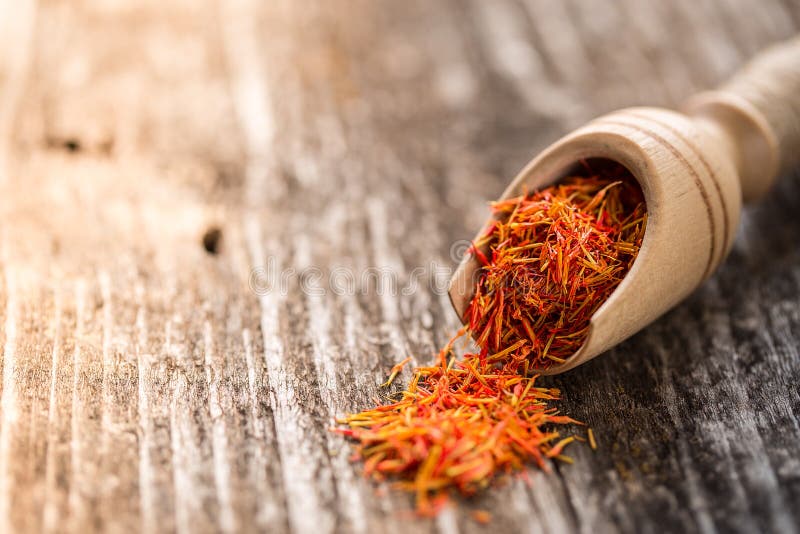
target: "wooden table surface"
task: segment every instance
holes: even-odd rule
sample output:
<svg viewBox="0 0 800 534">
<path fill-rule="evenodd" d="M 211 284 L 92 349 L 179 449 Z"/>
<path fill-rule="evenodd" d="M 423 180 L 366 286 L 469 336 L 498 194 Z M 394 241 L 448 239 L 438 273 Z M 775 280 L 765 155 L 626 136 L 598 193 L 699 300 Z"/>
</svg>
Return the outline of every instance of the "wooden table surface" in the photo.
<svg viewBox="0 0 800 534">
<path fill-rule="evenodd" d="M 487 214 L 485 206 L 530 157 L 565 133 L 602 112 L 637 104 L 676 106 L 689 94 L 719 83 L 761 47 L 798 31 L 800 2 L 770 0 L 559 2 L 544 0 L 327 0 L 318 2 L 237 0 L 2 0 L 0 8 L 0 341 L 3 356 L 0 428 L 0 531 L 357 532 L 476 532 L 483 528 L 469 518 L 473 508 L 492 511 L 492 530 L 543 532 L 793 532 L 800 523 L 800 179 L 786 176 L 762 204 L 747 209 L 732 254 L 715 276 L 684 303 L 633 339 L 573 372 L 547 381 L 565 390 L 563 411 L 593 426 L 600 448 L 573 447 L 575 464 L 510 482 L 450 509 L 433 521 L 413 519 L 410 498 L 362 479 L 346 442 L 327 431 L 334 415 L 371 406 L 390 367 L 409 354 L 426 363 L 458 325 L 442 288 L 460 240 L 470 237 Z"/>
</svg>

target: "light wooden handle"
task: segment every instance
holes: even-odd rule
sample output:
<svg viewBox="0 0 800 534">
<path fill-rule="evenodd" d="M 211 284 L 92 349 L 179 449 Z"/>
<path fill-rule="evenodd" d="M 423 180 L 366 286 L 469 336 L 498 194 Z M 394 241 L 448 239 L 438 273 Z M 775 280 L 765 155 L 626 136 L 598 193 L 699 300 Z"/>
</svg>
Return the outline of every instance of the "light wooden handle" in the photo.
<svg viewBox="0 0 800 534">
<path fill-rule="evenodd" d="M 800 37 L 796 37 L 772 47 L 759 54 L 729 81 L 717 90 L 698 95 L 689 101 L 689 113 L 696 116 L 704 116 L 720 124 L 736 147 L 744 200 L 755 200 L 769 190 L 776 176 L 789 170 L 800 164 Z"/>
</svg>

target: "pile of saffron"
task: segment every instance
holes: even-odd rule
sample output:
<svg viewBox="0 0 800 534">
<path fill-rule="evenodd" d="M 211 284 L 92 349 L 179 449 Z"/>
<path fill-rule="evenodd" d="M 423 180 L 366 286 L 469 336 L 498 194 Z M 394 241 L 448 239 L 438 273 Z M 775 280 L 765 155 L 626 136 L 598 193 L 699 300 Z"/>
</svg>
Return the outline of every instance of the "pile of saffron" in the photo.
<svg viewBox="0 0 800 534">
<path fill-rule="evenodd" d="M 591 317 L 621 281 L 632 265 L 640 246 L 646 222 L 646 211 L 641 191 L 633 179 L 625 179 L 627 171 L 621 165 L 605 171 L 603 176 L 575 177 L 531 195 L 493 203 L 492 210 L 496 219 L 482 238 L 474 246 L 483 265 L 474 295 L 465 313 L 469 331 L 479 346 L 491 352 L 498 352 L 512 347 L 516 357 L 525 359 L 531 368 L 542 369 L 565 362 L 582 344 L 587 335 Z M 490 251 L 488 256 L 478 252 L 487 245 Z"/>
<path fill-rule="evenodd" d="M 615 164 L 595 171 L 587 165 L 583 175 L 572 176 L 542 190 L 490 204 L 495 220 L 471 250 L 482 264 L 473 297 L 465 315 L 466 325 L 443 348 L 433 366 L 415 368 L 412 380 L 398 400 L 336 420 L 345 427 L 333 429 L 357 442 L 354 459 L 363 461 L 365 475 L 381 480 L 392 477 L 398 487 L 415 494 L 417 511 L 422 515 L 436 515 L 454 492 L 469 496 L 490 485 L 499 475 L 522 471 L 529 463 L 547 471 L 550 459 L 572 463 L 562 451 L 579 436 L 562 437 L 559 426 L 580 423 L 562 414 L 551 404 L 561 398 L 559 389 L 538 386 L 536 371 L 563 362 L 580 347 L 587 336 L 590 318 L 620 283 L 639 251 L 646 223 L 645 203 L 638 185 L 624 168 Z M 473 338 L 480 351 L 457 357 L 453 345 L 466 334 Z M 394 368 L 387 386 L 399 372 L 406 360 Z"/>
</svg>

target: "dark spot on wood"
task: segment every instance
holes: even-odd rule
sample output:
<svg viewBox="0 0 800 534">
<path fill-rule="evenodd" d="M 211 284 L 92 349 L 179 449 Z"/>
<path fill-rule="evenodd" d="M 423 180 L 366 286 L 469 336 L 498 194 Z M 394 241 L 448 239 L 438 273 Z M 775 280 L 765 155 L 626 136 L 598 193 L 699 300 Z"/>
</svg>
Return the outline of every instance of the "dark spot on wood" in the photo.
<svg viewBox="0 0 800 534">
<path fill-rule="evenodd" d="M 49 136 L 45 138 L 44 144 L 47 148 L 54 150 L 63 150 L 72 153 L 79 153 L 83 148 L 82 144 L 78 139 L 70 137 Z"/>
<path fill-rule="evenodd" d="M 72 153 L 76 153 L 80 151 L 82 147 L 80 142 L 77 139 L 69 138 L 62 141 L 62 147 L 67 151 Z"/>
<path fill-rule="evenodd" d="M 98 149 L 100 153 L 106 156 L 111 155 L 114 149 L 114 139 L 111 137 L 104 139 L 104 140 L 98 144 Z"/>
<path fill-rule="evenodd" d="M 213 226 L 206 230 L 202 238 L 202 243 L 204 248 L 209 254 L 214 255 L 218 254 L 221 247 L 222 235 L 222 231 L 219 227 Z"/>
<path fill-rule="evenodd" d="M 216 174 L 214 184 L 214 188 L 224 189 L 228 189 L 241 186 L 244 178 L 240 168 L 233 164 L 229 163 L 221 163 L 216 166 Z"/>
</svg>

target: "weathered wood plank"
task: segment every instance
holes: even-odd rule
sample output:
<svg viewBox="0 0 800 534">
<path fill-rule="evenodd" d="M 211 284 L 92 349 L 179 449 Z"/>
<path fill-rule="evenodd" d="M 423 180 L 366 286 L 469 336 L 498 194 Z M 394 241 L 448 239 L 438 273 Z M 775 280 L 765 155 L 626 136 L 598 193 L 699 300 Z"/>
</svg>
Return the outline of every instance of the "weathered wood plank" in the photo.
<svg viewBox="0 0 800 534">
<path fill-rule="evenodd" d="M 389 367 L 408 354 L 425 363 L 457 326 L 442 285 L 459 239 L 468 238 L 486 215 L 484 205 L 533 154 L 565 132 L 607 110 L 634 104 L 676 105 L 692 92 L 718 83 L 758 49 L 797 30 L 799 8 L 794 2 L 626 2 L 605 6 L 586 1 L 404 2 L 353 0 L 318 3 L 264 2 L 16 2 L 0 2 L 0 222 L 2 389 L 0 404 L 0 529 L 4 531 L 267 531 L 324 532 L 479 531 L 468 510 L 492 509 L 494 528 L 528 532 L 798 531 L 800 493 L 800 398 L 796 384 L 800 376 L 800 260 L 797 244 L 800 183 L 788 176 L 762 204 L 747 211 L 731 257 L 711 280 L 685 303 L 636 337 L 574 372 L 548 380 L 566 391 L 564 411 L 594 427 L 600 449 L 574 448 L 575 465 L 531 473 L 532 487 L 515 479 L 429 521 L 412 519 L 409 498 L 363 480 L 345 442 L 326 431 L 336 414 L 371 406 Z M 201 236 L 215 226 L 223 236 L 214 254 L 203 249 Z M 288 275 L 284 290 L 260 291 L 270 275 Z"/>
</svg>

